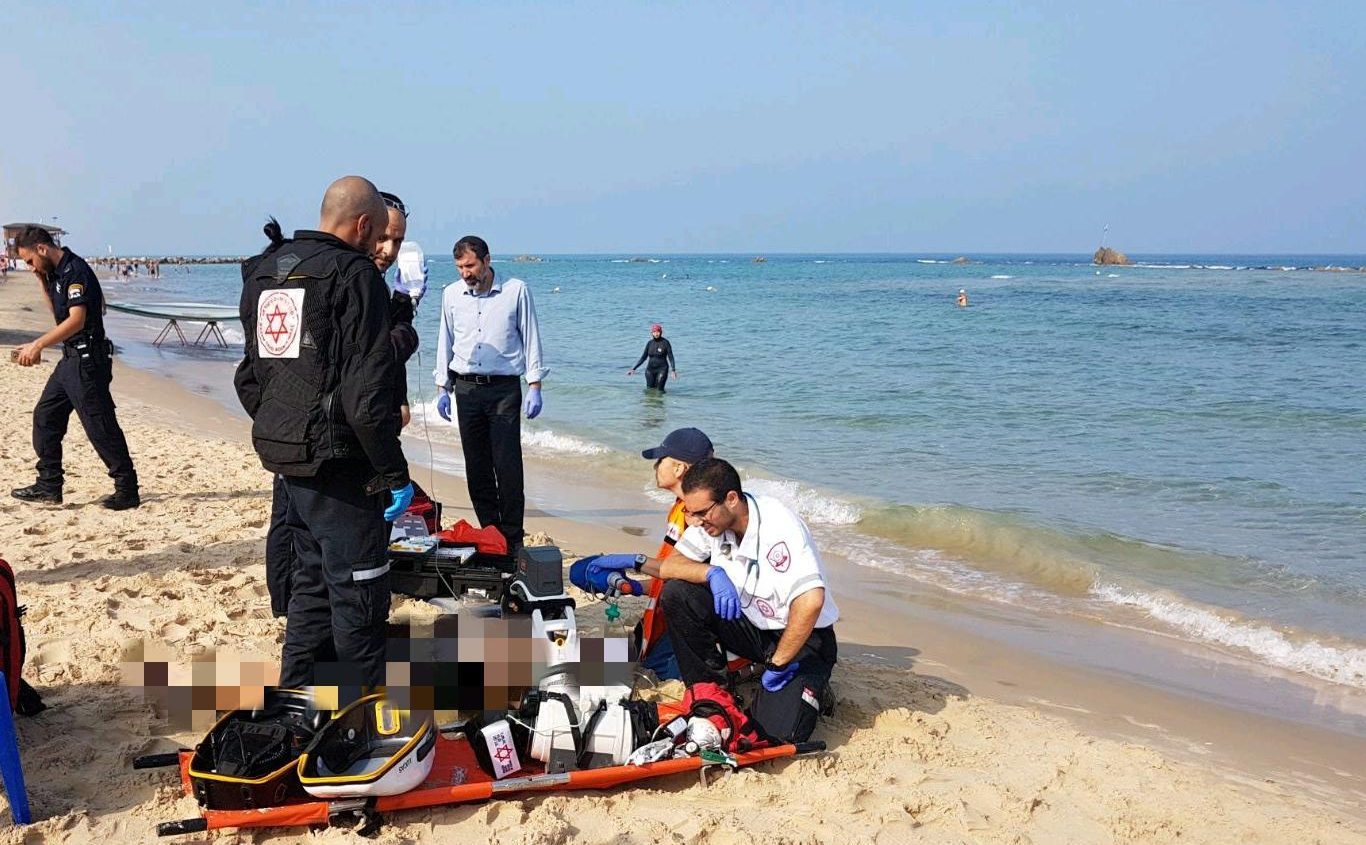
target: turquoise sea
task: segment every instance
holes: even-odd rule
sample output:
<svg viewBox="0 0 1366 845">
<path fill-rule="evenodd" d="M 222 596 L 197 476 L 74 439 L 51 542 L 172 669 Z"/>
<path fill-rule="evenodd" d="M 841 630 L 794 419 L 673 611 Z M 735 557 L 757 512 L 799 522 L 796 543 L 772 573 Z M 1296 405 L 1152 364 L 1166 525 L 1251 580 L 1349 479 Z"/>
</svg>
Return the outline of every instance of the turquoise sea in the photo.
<svg viewBox="0 0 1366 845">
<path fill-rule="evenodd" d="M 637 453 L 675 427 L 697 425 L 743 470 L 751 487 L 785 497 L 807 517 L 822 544 L 837 544 L 860 563 L 984 599 L 1083 615 L 1178 637 L 1292 673 L 1366 690 L 1366 274 L 1308 269 L 1366 265 L 1358 256 L 1133 256 L 1138 266 L 1097 268 L 1084 256 L 970 256 L 970 264 L 952 263 L 953 255 L 768 255 L 763 262 L 736 255 L 576 255 L 494 265 L 532 285 L 549 363 L 545 414 L 524 428 L 527 451 L 585 467 L 609 465 L 648 480 Z M 164 279 L 109 283 L 110 299 L 237 302 L 236 266 L 168 267 Z M 660 396 L 627 375 L 656 321 L 674 344 L 681 376 Z M 430 410 L 437 296 L 418 311 L 424 356 L 409 365 L 410 382 Z M 458 278 L 445 246 L 428 245 L 433 289 Z M 436 456 L 457 454 L 452 431 L 428 413 Z M 145 343 L 154 332 L 114 330 L 121 345 Z M 960 287 L 970 295 L 970 308 L 954 306 Z"/>
</svg>

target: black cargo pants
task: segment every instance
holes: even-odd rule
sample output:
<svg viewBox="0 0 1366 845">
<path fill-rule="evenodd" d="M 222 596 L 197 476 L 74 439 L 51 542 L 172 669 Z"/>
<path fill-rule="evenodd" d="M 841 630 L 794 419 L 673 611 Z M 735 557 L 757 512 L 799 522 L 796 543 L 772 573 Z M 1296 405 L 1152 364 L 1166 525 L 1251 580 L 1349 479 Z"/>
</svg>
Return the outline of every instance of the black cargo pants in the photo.
<svg viewBox="0 0 1366 845">
<path fill-rule="evenodd" d="M 34 408 L 32 439 L 37 459 L 38 485 L 53 492 L 61 492 L 64 482 L 62 442 L 67 432 L 70 415 L 74 409 L 94 449 L 106 466 L 118 492 L 138 493 L 138 480 L 124 434 L 118 422 L 110 389 L 112 378 L 112 359 L 107 341 L 95 341 L 81 348 L 66 346 Z"/>
<path fill-rule="evenodd" d="M 760 629 L 742 615 L 736 620 L 722 620 L 715 614 L 713 596 L 708 586 L 674 579 L 666 582 L 660 597 L 660 606 L 666 619 L 683 681 L 688 684 L 706 681 L 727 685 L 725 650 L 758 663 L 763 663 L 771 656 L 783 632 Z M 765 736 L 782 743 L 806 741 L 811 736 L 820 713 L 820 703 L 837 658 L 837 645 L 833 627 L 815 628 L 794 659 L 800 665 L 791 680 L 775 693 L 760 687 L 748 712 Z"/>
<path fill-rule="evenodd" d="M 387 527 L 383 517 L 384 496 L 365 493 L 365 485 L 376 473 L 364 460 L 328 460 L 312 478 L 286 477 L 284 483 L 287 495 L 285 526 L 293 537 L 296 558 L 289 597 L 280 686 L 293 689 L 312 684 L 373 687 L 385 684 L 385 634 L 390 602 L 387 551 Z"/>
</svg>

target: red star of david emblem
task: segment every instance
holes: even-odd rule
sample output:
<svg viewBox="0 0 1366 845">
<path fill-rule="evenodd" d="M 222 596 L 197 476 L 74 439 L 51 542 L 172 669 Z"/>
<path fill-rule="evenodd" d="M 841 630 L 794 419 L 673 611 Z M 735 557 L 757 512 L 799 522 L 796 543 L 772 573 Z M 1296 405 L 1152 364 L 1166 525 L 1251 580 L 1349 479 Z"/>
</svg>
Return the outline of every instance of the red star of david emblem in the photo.
<svg viewBox="0 0 1366 845">
<path fill-rule="evenodd" d="M 269 336 L 278 343 L 281 337 L 288 334 L 288 330 L 285 325 L 285 320 L 287 316 L 286 312 L 282 311 L 278 303 L 274 305 L 274 310 L 266 314 L 267 320 L 267 325 L 263 333 Z"/>
<path fill-rule="evenodd" d="M 505 763 L 510 761 L 512 754 L 512 749 L 505 745 L 500 745 L 495 753 L 495 757 L 501 762 Z"/>
</svg>

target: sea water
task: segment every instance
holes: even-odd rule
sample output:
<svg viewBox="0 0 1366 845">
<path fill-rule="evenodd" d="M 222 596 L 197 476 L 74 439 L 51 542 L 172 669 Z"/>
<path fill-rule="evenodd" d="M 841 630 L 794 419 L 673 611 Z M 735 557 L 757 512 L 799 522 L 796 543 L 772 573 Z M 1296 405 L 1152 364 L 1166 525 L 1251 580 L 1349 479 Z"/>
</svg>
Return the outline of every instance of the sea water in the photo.
<svg viewBox="0 0 1366 845">
<path fill-rule="evenodd" d="M 550 460 L 631 471 L 645 494 L 650 474 L 638 454 L 676 427 L 698 426 L 742 472 L 748 489 L 783 497 L 807 518 L 822 545 L 836 545 L 860 564 L 986 599 L 1073 613 L 1175 635 L 1294 673 L 1362 689 L 1366 683 L 1366 274 L 1313 270 L 1326 265 L 1366 266 L 1366 258 L 1333 256 L 1149 256 L 1130 267 L 1095 267 L 1079 256 L 946 256 L 768 255 L 543 256 L 541 262 L 494 261 L 498 273 L 524 278 L 535 296 L 548 368 L 543 416 L 523 426 L 527 451 Z M 408 367 L 419 423 L 441 427 L 433 441 L 437 461 L 458 457 L 453 431 L 433 414 L 432 360 L 441 287 L 458 280 L 450 256 L 430 256 L 432 292 L 417 314 L 424 355 Z M 163 279 L 110 283 L 110 298 L 237 302 L 237 267 L 163 267 Z M 680 374 L 663 394 L 645 390 L 642 373 L 627 377 L 657 321 L 673 344 Z M 967 290 L 969 308 L 954 305 L 959 289 Z"/>
</svg>

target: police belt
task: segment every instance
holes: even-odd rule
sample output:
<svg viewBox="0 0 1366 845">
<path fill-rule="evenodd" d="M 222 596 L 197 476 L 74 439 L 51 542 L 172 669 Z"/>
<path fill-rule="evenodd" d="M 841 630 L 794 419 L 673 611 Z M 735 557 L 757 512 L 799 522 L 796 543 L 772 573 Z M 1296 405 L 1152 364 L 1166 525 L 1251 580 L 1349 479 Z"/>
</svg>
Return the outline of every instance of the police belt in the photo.
<svg viewBox="0 0 1366 845">
<path fill-rule="evenodd" d="M 459 374 L 451 369 L 450 376 L 455 380 L 481 385 L 498 384 L 510 382 L 519 382 L 521 377 L 517 375 L 495 375 L 473 374 Z"/>
<path fill-rule="evenodd" d="M 101 340 L 70 341 L 63 343 L 63 358 L 72 358 L 96 356 L 103 357 L 112 357 L 112 343 L 106 339 Z"/>
</svg>

